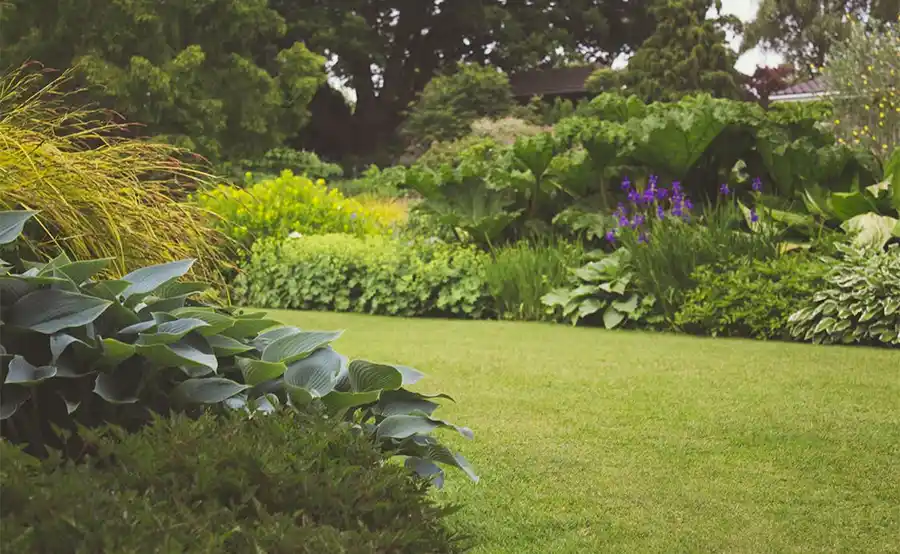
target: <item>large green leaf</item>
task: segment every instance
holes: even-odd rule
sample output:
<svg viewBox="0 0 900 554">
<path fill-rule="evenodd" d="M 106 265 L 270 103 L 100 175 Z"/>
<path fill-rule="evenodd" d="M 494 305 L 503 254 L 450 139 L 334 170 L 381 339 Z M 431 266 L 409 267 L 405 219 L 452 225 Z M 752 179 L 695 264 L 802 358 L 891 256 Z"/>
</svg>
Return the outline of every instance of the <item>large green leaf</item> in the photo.
<svg viewBox="0 0 900 554">
<path fill-rule="evenodd" d="M 296 388 L 301 388 L 307 391 L 314 398 L 320 398 L 332 391 L 335 387 L 341 367 L 341 356 L 329 348 L 322 348 L 305 358 L 288 364 L 287 369 L 284 374 L 284 381 L 289 390 Z"/>
<path fill-rule="evenodd" d="M 191 259 L 178 261 L 145 267 L 125 275 L 122 279 L 132 284 L 121 294 L 126 298 L 136 295 L 151 293 L 161 286 L 184 275 L 189 271 L 195 260 Z"/>
<path fill-rule="evenodd" d="M 136 342 L 137 345 L 169 344 L 179 340 L 190 332 L 199 330 L 208 326 L 206 322 L 200 319 L 190 318 L 184 318 L 162 323 L 157 326 L 154 333 L 141 333 Z"/>
<path fill-rule="evenodd" d="M 173 315 L 179 318 L 185 318 L 198 319 L 204 321 L 208 324 L 205 328 L 199 330 L 199 333 L 208 337 L 221 333 L 235 324 L 237 319 L 217 312 L 212 308 L 183 307 L 169 312 Z"/>
<path fill-rule="evenodd" d="M 55 363 L 66 350 L 73 344 L 81 345 L 82 351 L 89 348 L 88 344 L 81 340 L 73 336 L 66 333 L 56 333 L 50 337 L 49 343 L 51 354 L 51 362 Z"/>
<path fill-rule="evenodd" d="M 195 333 L 189 333 L 178 341 L 170 344 L 142 345 L 137 345 L 137 351 L 141 355 L 164 367 L 186 366 L 193 367 L 204 367 L 214 372 L 218 367 L 218 362 L 207 340 L 203 337 Z"/>
<path fill-rule="evenodd" d="M 95 321 L 113 302 L 80 294 L 51 289 L 34 291 L 21 298 L 10 308 L 7 320 L 9 324 L 45 334 L 52 334 L 67 328 L 82 326 Z"/>
<path fill-rule="evenodd" d="M 274 326 L 279 325 L 279 322 L 269 319 L 244 316 L 237 318 L 232 326 L 222 331 L 222 334 L 237 339 L 244 339 L 258 335 L 261 332 Z"/>
<path fill-rule="evenodd" d="M 26 222 L 38 212 L 34 211 L 0 211 L 0 244 L 7 244 L 15 241 L 22 232 Z"/>
<path fill-rule="evenodd" d="M 83 285 L 82 290 L 90 295 L 100 297 L 109 300 L 116 300 L 122 292 L 130 286 L 129 282 L 121 280 L 105 280 Z"/>
<path fill-rule="evenodd" d="M 604 325 L 606 329 L 612 329 L 616 327 L 624 321 L 626 315 L 611 306 L 604 311 L 603 317 Z"/>
<path fill-rule="evenodd" d="M 402 439 L 416 435 L 426 435 L 437 428 L 446 428 L 455 430 L 466 438 L 471 439 L 473 435 L 471 430 L 465 427 L 459 427 L 443 421 L 420 415 L 393 415 L 385 418 L 376 428 L 376 439 Z"/>
<path fill-rule="evenodd" d="M 58 267 L 58 271 L 66 275 L 75 283 L 80 285 L 98 273 L 107 268 L 114 258 L 103 258 L 101 259 L 72 262 Z"/>
<path fill-rule="evenodd" d="M 103 355 L 99 362 L 101 366 L 109 368 L 114 368 L 131 357 L 136 353 L 136 346 L 122 342 L 112 338 L 103 338 L 102 343 Z"/>
<path fill-rule="evenodd" d="M 320 348 L 327 345 L 341 336 L 342 331 L 332 332 L 312 331 L 293 334 L 279 338 L 268 344 L 262 352 L 261 359 L 265 361 L 289 363 L 304 358 Z"/>
<path fill-rule="evenodd" d="M 0 391 L 0 420 L 4 420 L 15 414 L 19 407 L 29 399 L 31 394 L 28 388 L 14 385 L 4 385 Z"/>
<path fill-rule="evenodd" d="M 348 409 L 373 403 L 379 400 L 380 391 L 358 392 L 349 392 L 331 391 L 322 398 L 322 400 L 328 410 L 333 414 L 339 414 Z"/>
<path fill-rule="evenodd" d="M 184 404 L 194 404 L 198 403 L 209 404 L 218 403 L 246 390 L 251 387 L 223 378 L 215 377 L 213 378 L 189 379 L 179 384 L 172 392 L 173 399 Z"/>
<path fill-rule="evenodd" d="M 377 414 L 384 416 L 399 415 L 414 415 L 417 411 L 427 416 L 431 416 L 436 409 L 441 405 L 428 399 L 431 397 L 412 392 L 404 389 L 392 391 L 384 391 L 373 411 Z M 439 395 L 443 397 L 450 398 L 445 395 Z"/>
<path fill-rule="evenodd" d="M 211 335 L 206 337 L 216 356 L 224 357 L 237 355 L 253 349 L 251 345 L 245 344 L 233 338 L 222 335 Z"/>
<path fill-rule="evenodd" d="M 853 241 L 854 244 L 861 247 L 868 246 L 872 246 L 880 249 L 894 236 L 894 232 L 900 223 L 897 218 L 880 215 L 870 212 L 856 216 L 844 222 L 841 226 L 847 233 L 854 236 Z"/>
<path fill-rule="evenodd" d="M 267 362 L 250 358 L 242 357 L 236 357 L 235 362 L 242 373 L 244 381 L 247 385 L 255 386 L 270 380 L 281 377 L 287 369 L 286 363 L 278 362 Z"/>
<path fill-rule="evenodd" d="M 28 362 L 22 355 L 17 355 L 9 362 L 8 371 L 4 384 L 34 385 L 55 376 L 58 369 L 54 366 L 35 366 Z"/>
<path fill-rule="evenodd" d="M 261 352 L 264 351 L 267 346 L 276 340 L 289 336 L 299 334 L 301 329 L 291 326 L 282 326 L 260 333 L 252 342 L 255 348 Z"/>
<path fill-rule="evenodd" d="M 365 392 L 379 390 L 395 390 L 400 388 L 403 384 L 403 376 L 399 370 L 392 366 L 384 364 L 378 364 L 362 360 L 355 360 L 349 363 L 349 378 L 352 391 L 357 392 Z"/>
<path fill-rule="evenodd" d="M 418 442 L 408 447 L 401 448 L 403 453 L 414 453 L 416 458 L 444 464 L 459 468 L 474 482 L 478 482 L 479 478 L 470 464 L 462 455 L 452 452 L 445 446 L 432 440 L 430 441 Z"/>
<path fill-rule="evenodd" d="M 143 375 L 141 365 L 137 363 L 131 364 L 126 363 L 112 371 L 98 374 L 92 391 L 109 403 L 118 404 L 133 404 L 139 401 L 138 392 L 141 387 Z"/>
<path fill-rule="evenodd" d="M 857 191 L 848 193 L 836 192 L 831 193 L 828 199 L 828 204 L 834 214 L 843 222 L 862 214 L 873 211 L 877 207 L 861 192 Z"/>
</svg>

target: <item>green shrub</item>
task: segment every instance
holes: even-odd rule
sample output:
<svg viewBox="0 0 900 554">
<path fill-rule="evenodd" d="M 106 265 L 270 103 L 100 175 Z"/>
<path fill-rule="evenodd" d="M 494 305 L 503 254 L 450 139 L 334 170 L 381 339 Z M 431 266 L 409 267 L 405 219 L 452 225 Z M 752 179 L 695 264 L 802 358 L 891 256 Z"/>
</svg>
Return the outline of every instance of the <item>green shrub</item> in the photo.
<svg viewBox="0 0 900 554">
<path fill-rule="evenodd" d="M 826 283 L 805 306 L 794 313 L 789 318 L 791 334 L 796 338 L 817 343 L 853 343 L 873 345 L 900 346 L 900 245 L 890 245 L 887 250 L 840 247 L 842 259 L 828 261 L 832 268 L 825 278 Z"/>
<path fill-rule="evenodd" d="M 447 449 L 427 433 L 438 428 L 451 428 L 470 438 L 472 433 L 431 417 L 438 405 L 422 395 L 404 389 L 424 376 L 413 368 L 355 360 L 350 362 L 329 347 L 341 332 L 307 331 L 279 325 L 262 313 L 244 314 L 197 304 L 190 298 L 207 287 L 201 284 L 177 281 L 190 269 L 192 259 L 139 269 L 118 280 L 91 280 L 111 260 L 71 261 L 64 255 L 17 274 L 26 263 L 11 252 L 0 280 L 0 373 L 3 377 L 0 399 L 2 436 L 16 443 L 26 443 L 29 453 L 46 456 L 48 447 L 65 450 L 77 458 L 80 444 L 67 442 L 58 430 L 71 430 L 78 424 L 90 427 L 111 423 L 133 430 L 145 424 L 151 411 L 197 410 L 204 405 L 224 408 L 270 411 L 282 405 L 316 408 L 353 423 L 386 452 L 409 457 L 414 470 L 430 475 L 442 473 L 435 462 L 452 464 L 477 480 L 465 460 Z M 12 243 L 32 214 L 28 212 L 0 212 L 0 245 Z"/>
<path fill-rule="evenodd" d="M 337 164 L 322 161 L 315 152 L 299 151 L 290 148 L 281 147 L 268 150 L 262 158 L 253 160 L 244 160 L 230 167 L 233 178 L 243 179 L 246 173 L 250 173 L 253 180 L 273 179 L 278 177 L 283 171 L 288 170 L 294 174 L 304 176 L 313 180 L 322 179 L 328 180 L 343 177 L 343 169 Z"/>
<path fill-rule="evenodd" d="M 580 263 L 583 252 L 578 245 L 565 242 L 546 240 L 521 241 L 509 246 L 496 249 L 492 252 L 492 262 L 486 265 L 485 276 L 493 302 L 493 311 L 501 318 L 508 319 L 538 321 L 553 318 L 542 301 L 542 297 L 552 290 L 566 285 L 569 279 L 570 269 Z"/>
<path fill-rule="evenodd" d="M 337 234 L 282 240 L 260 241 L 253 246 L 250 258 L 236 282 L 235 295 L 246 305 L 270 308 L 346 311 L 403 316 L 451 316 L 481 318 L 489 302 L 484 276 L 485 254 L 473 249 L 426 242 L 403 242 L 383 237 L 367 237 L 363 239 Z"/>
<path fill-rule="evenodd" d="M 630 267 L 630 252 L 623 247 L 608 255 L 599 251 L 589 254 L 590 261 L 584 266 L 573 271 L 571 287 L 555 289 L 543 297 L 542 302 L 564 318 L 572 320 L 573 325 L 584 319 L 593 324 L 598 317 L 607 330 L 618 327 L 642 327 L 655 325 L 661 321 L 656 311 L 656 299 L 651 295 L 640 294 L 634 281 L 634 275 Z"/>
<path fill-rule="evenodd" d="M 266 237 L 286 237 L 293 232 L 304 234 L 321 234 L 338 232 L 349 233 L 361 236 L 371 234 L 390 234 L 396 221 L 391 219 L 390 214 L 384 214 L 351 198 L 346 198 L 336 189 L 329 190 L 322 179 L 315 182 L 305 177 L 296 176 L 286 170 L 277 178 L 262 181 L 246 188 L 223 185 L 200 193 L 197 197 L 198 205 L 218 215 L 217 224 L 234 239 L 248 244 L 256 239 Z"/>
<path fill-rule="evenodd" d="M 805 304 L 822 285 L 827 266 L 818 261 L 798 254 L 792 254 L 769 260 L 757 260 L 745 258 L 734 258 L 723 265 L 706 265 L 698 267 L 690 277 L 698 284 L 684 296 L 684 302 L 675 316 L 675 324 L 688 332 L 716 336 L 741 337 L 768 339 L 789 339 L 788 317 L 801 306 Z"/>
<path fill-rule="evenodd" d="M 137 434 L 127 435 L 111 428 L 85 433 L 93 452 L 86 464 L 65 464 L 56 459 L 41 461 L 0 440 L 0 496 L 0 550 L 52 554 L 74 553 L 89 554 L 105 552 L 152 553 L 288 552 L 297 553 L 382 553 L 459 552 L 460 542 L 441 522 L 454 508 L 437 506 L 428 496 L 428 484 L 414 481 L 401 467 L 386 463 L 369 441 L 320 418 L 283 411 L 264 417 L 243 416 L 158 419 Z"/>
<path fill-rule="evenodd" d="M 347 196 L 353 196 L 366 194 L 381 197 L 395 198 L 403 195 L 402 189 L 405 178 L 405 166 L 395 166 L 382 169 L 373 164 L 368 167 L 360 176 L 355 179 L 338 181 L 332 184 Z"/>
</svg>

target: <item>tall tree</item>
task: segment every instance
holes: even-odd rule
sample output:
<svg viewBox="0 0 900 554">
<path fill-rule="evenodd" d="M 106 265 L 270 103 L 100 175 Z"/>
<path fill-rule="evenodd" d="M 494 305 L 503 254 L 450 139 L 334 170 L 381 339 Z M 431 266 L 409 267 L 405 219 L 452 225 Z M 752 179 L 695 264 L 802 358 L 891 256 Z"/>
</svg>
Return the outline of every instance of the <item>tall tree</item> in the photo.
<svg viewBox="0 0 900 554">
<path fill-rule="evenodd" d="M 823 64 L 832 45 L 847 38 L 850 28 L 850 16 L 863 19 L 871 17 L 883 21 L 895 21 L 900 13 L 900 0 L 762 0 L 755 19 L 746 27 L 742 47 L 745 51 L 758 45 L 782 54 L 801 71 L 811 75 L 816 73 Z"/>
<path fill-rule="evenodd" d="M 144 133 L 197 150 L 214 159 L 236 159 L 259 155 L 295 133 L 309 118 L 307 105 L 326 78 L 323 59 L 298 42 L 284 40 L 287 27 L 282 17 L 263 0 L 11 0 L 0 12 L 0 65 L 16 65 L 31 59 L 61 70 L 76 64 L 80 83 L 87 86 L 89 97 L 144 126 Z"/>
<path fill-rule="evenodd" d="M 456 67 L 459 61 L 492 64 L 506 71 L 552 65 L 574 60 L 609 63 L 621 52 L 632 49 L 653 30 L 646 3 L 626 0 L 532 0 L 525 2 L 492 0 L 271 0 L 271 5 L 289 22 L 285 42 L 301 41 L 328 58 L 331 71 L 356 92 L 356 106 L 341 119 L 349 124 L 344 133 L 347 149 L 357 153 L 368 153 L 392 140 L 405 112 L 432 77 Z M 321 104 L 334 108 L 334 96 L 325 91 Z M 325 125 L 315 125 L 324 132 Z"/>
<path fill-rule="evenodd" d="M 636 95 L 647 102 L 676 100 L 688 94 L 707 92 L 717 97 L 739 99 L 747 97 L 742 85 L 744 78 L 734 67 L 737 57 L 728 45 L 726 31 L 730 27 L 739 29 L 741 22 L 730 16 L 708 18 L 707 14 L 712 6 L 712 0 L 669 0 L 651 10 L 657 23 L 653 34 L 642 43 L 623 70 L 600 69 L 588 79 L 588 87 L 596 92 L 619 91 Z M 716 7 L 720 12 L 721 6 L 717 0 Z"/>
</svg>

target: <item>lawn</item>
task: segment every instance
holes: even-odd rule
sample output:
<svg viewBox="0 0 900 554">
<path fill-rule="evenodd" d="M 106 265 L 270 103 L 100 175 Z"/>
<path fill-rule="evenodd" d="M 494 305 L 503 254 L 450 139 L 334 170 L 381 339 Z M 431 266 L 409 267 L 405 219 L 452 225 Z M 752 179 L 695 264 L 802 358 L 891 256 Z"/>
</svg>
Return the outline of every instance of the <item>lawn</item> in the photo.
<svg viewBox="0 0 900 554">
<path fill-rule="evenodd" d="M 459 402 L 437 412 L 445 418 L 475 429 L 475 441 L 447 436 L 475 465 L 483 480 L 475 485 L 455 471 L 437 497 L 463 504 L 451 524 L 472 537 L 476 553 L 825 552 L 900 552 L 900 351 L 687 337 L 663 334 L 617 332 L 553 325 L 388 318 L 320 313 L 274 312 L 282 321 L 310 329 L 347 329 L 335 347 L 348 356 L 411 364 L 430 375 L 419 388 L 450 393 Z"/>
</svg>

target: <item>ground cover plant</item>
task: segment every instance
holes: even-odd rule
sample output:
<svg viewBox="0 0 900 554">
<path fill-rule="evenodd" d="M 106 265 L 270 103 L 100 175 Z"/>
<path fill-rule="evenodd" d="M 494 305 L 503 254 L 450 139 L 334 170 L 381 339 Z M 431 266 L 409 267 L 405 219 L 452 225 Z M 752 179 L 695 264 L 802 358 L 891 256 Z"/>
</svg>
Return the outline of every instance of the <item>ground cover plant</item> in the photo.
<svg viewBox="0 0 900 554">
<path fill-rule="evenodd" d="M 896 479 L 900 353 L 896 350 L 695 337 L 527 323 L 387 318 L 346 314 L 271 312 L 271 317 L 321 328 L 347 328 L 336 347 L 351 355 L 396 356 L 430 370 L 434 387 L 459 392 L 467 401 L 447 407 L 448 417 L 471 423 L 479 432 L 479 440 L 465 446 L 474 459 L 491 461 L 480 466 L 482 480 L 476 487 L 455 479 L 437 496 L 465 506 L 453 516 L 454 528 L 473 536 L 476 553 L 689 552 L 896 552 L 900 487 Z"/>
</svg>

